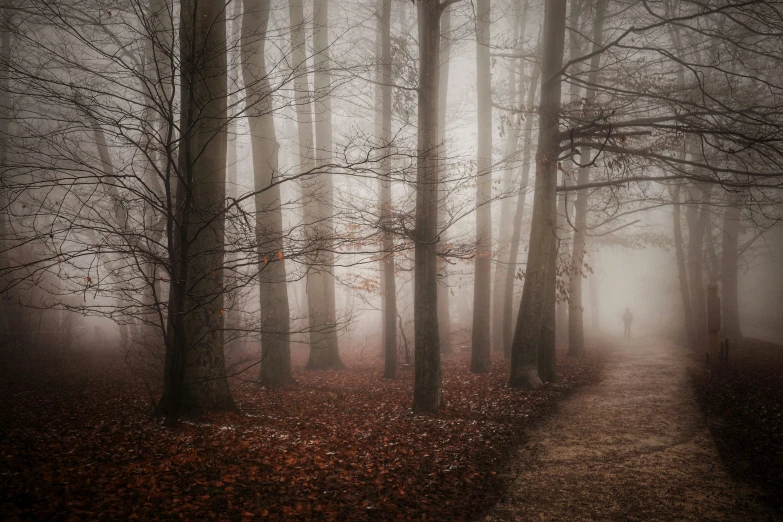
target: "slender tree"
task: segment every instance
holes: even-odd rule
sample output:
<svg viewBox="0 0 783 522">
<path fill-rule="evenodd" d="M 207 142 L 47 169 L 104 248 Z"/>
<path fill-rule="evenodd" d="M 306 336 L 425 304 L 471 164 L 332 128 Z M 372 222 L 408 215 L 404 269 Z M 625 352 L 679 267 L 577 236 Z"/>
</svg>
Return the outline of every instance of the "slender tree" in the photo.
<svg viewBox="0 0 783 522">
<path fill-rule="evenodd" d="M 522 297 L 512 347 L 510 386 L 517 388 L 537 388 L 541 383 L 539 372 L 539 349 L 548 350 L 552 347 L 544 344 L 548 336 L 553 340 L 555 270 L 557 245 L 555 241 L 556 213 L 556 192 L 557 172 L 560 143 L 558 116 L 561 104 L 561 71 L 563 60 L 566 12 L 566 0 L 552 0 L 546 3 L 542 52 L 541 97 L 539 107 L 539 134 L 536 158 L 536 178 L 529 252 Z"/>
<path fill-rule="evenodd" d="M 265 62 L 265 45 L 271 5 L 270 0 L 245 0 L 245 11 L 242 18 L 242 71 L 246 94 L 247 111 L 251 141 L 255 189 L 256 229 L 260 290 L 261 337 L 262 357 L 259 379 L 261 385 L 272 386 L 294 382 L 290 359 L 289 308 L 285 262 L 278 253 L 283 252 L 283 223 L 281 207 L 280 188 L 277 182 L 279 145 L 276 139 L 273 112 L 272 93 Z"/>
<path fill-rule="evenodd" d="M 343 366 L 340 358 L 337 334 L 337 317 L 334 270 L 333 218 L 334 199 L 333 190 L 333 174 L 327 171 L 327 167 L 333 161 L 332 95 L 329 29 L 329 0 L 313 0 L 313 13 L 314 86 L 316 121 L 315 119 L 316 166 L 322 173 L 318 176 L 321 189 L 319 200 L 322 221 L 319 227 L 322 240 L 321 253 L 324 267 L 323 272 L 325 327 L 325 338 L 328 354 L 328 366 L 338 368 Z"/>
<path fill-rule="evenodd" d="M 574 271 L 569 280 L 569 311 L 568 316 L 569 344 L 568 355 L 573 356 L 582 356 L 585 351 L 582 289 L 583 277 L 582 272 L 586 247 L 587 219 L 589 190 L 583 189 L 577 192 L 574 222 L 574 240 L 571 258 Z M 598 52 L 603 42 L 603 27 L 608 4 L 608 0 L 598 0 L 595 7 L 592 36 L 592 55 L 587 82 L 588 86 L 585 92 L 586 108 L 595 101 L 596 92 L 593 86 L 597 84 L 601 54 Z M 580 152 L 580 163 L 577 184 L 583 186 L 589 182 L 590 166 L 592 159 L 592 150 L 588 147 L 584 147 Z"/>
<path fill-rule="evenodd" d="M 306 290 L 307 294 L 310 352 L 307 365 L 308 369 L 318 369 L 342 366 L 338 354 L 326 335 L 328 323 L 323 266 L 325 262 L 321 248 L 323 214 L 319 198 L 319 194 L 322 188 L 319 184 L 320 177 L 304 175 L 315 170 L 315 161 L 313 135 L 312 108 L 307 71 L 307 59 L 305 49 L 305 30 L 302 0 L 289 0 L 289 6 L 291 33 L 291 57 L 294 69 L 294 94 L 297 118 L 298 154 L 300 168 L 304 215 L 304 223 L 307 242 L 311 245 L 307 260 L 308 266 Z"/>
<path fill-rule="evenodd" d="M 721 260 L 720 273 L 722 294 L 721 298 L 722 310 L 722 330 L 729 339 L 737 340 L 742 338 L 739 316 L 738 251 L 739 247 L 738 240 L 740 230 L 741 204 L 739 195 L 731 195 L 728 208 L 724 211 L 721 234 Z"/>
<path fill-rule="evenodd" d="M 444 9 L 459 0 L 419 0 L 418 5 L 419 64 L 417 162 L 415 226 L 414 299 L 415 375 L 413 409 L 417 412 L 431 412 L 438 409 L 442 402 L 440 347 L 437 307 L 437 256 L 438 230 L 437 223 L 438 201 L 438 81 L 440 61 L 440 17 Z"/>
<path fill-rule="evenodd" d="M 519 191 L 517 197 L 516 208 L 510 244 L 509 254 L 505 276 L 503 311 L 503 338 L 504 356 L 510 359 L 513 336 L 513 304 L 514 284 L 518 268 L 517 263 L 519 252 L 522 226 L 525 208 L 531 161 L 533 123 L 534 119 L 530 113 L 526 118 L 522 141 L 524 149 L 522 161 L 522 167 Z M 526 102 L 526 107 L 530 109 L 534 107 L 541 71 L 540 66 L 536 64 L 533 68 L 533 73 L 528 82 L 528 88 Z"/>
<path fill-rule="evenodd" d="M 504 352 L 503 333 L 503 320 L 507 271 L 512 270 L 512 285 L 514 268 L 509 267 L 507 263 L 513 228 L 506 225 L 512 220 L 513 197 L 505 197 L 501 204 L 496 254 L 497 262 L 493 277 L 492 296 L 492 350 Z M 525 64 L 521 58 L 514 57 L 510 60 L 508 80 L 508 99 L 511 106 L 504 153 L 506 161 L 502 176 L 501 188 L 505 194 L 513 185 L 514 166 L 520 144 L 520 132 L 523 118 L 520 108 L 523 104 L 525 92 L 521 82 Z M 521 55 L 524 38 L 529 1 L 525 0 L 522 11 L 516 10 L 514 26 L 515 53 Z M 518 76 L 520 81 L 518 86 Z"/>
<path fill-rule="evenodd" d="M 441 16 L 440 25 L 440 40 L 441 44 L 440 55 L 441 64 L 439 72 L 438 91 L 438 142 L 441 148 L 441 159 L 446 155 L 446 121 L 451 45 L 451 9 L 445 8 Z M 449 264 L 444 258 L 438 257 L 438 271 L 440 278 L 440 282 L 438 286 L 438 320 L 440 331 L 440 337 L 441 355 L 454 353 L 451 343 L 450 291 L 448 268 Z M 445 168 L 441 165 L 440 177 L 439 181 L 441 197 L 438 213 L 438 223 L 442 230 L 439 243 L 443 244 L 447 242 L 448 233 L 445 228 L 447 211 L 446 202 L 448 190 L 445 185 Z"/>
<path fill-rule="evenodd" d="M 476 242 L 471 364 L 470 368 L 472 372 L 488 372 L 491 367 L 490 349 L 491 345 L 490 315 L 491 309 L 491 262 L 492 236 L 491 213 L 492 116 L 490 46 L 491 42 L 491 0 L 477 0 L 476 5 L 477 71 L 477 110 L 478 130 L 476 196 Z"/>
<path fill-rule="evenodd" d="M 396 321 L 397 315 L 394 240 L 392 225 L 391 164 L 392 133 L 392 81 L 391 28 L 391 8 L 392 0 L 381 0 L 380 17 L 380 58 L 379 77 L 376 83 L 380 88 L 380 143 L 385 148 L 381 151 L 380 180 L 383 261 L 382 259 L 383 301 L 383 331 L 384 377 L 392 379 L 397 376 L 397 354 Z"/>
</svg>

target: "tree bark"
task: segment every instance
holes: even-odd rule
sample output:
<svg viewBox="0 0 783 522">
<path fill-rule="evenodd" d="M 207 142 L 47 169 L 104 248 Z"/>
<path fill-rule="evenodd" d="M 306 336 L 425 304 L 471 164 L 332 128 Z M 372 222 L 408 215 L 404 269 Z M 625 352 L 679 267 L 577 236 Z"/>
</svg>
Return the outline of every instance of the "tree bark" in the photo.
<svg viewBox="0 0 783 522">
<path fill-rule="evenodd" d="M 551 346 L 543 345 L 547 338 L 544 331 L 552 327 L 548 321 L 554 318 L 554 293 L 552 287 L 555 274 L 550 265 L 556 262 L 553 242 L 555 237 L 557 164 L 560 143 L 558 116 L 561 104 L 561 77 L 558 73 L 562 67 L 565 35 L 566 0 L 552 0 L 546 3 L 545 13 L 542 63 L 541 98 L 539 108 L 539 137 L 536 158 L 536 180 L 529 252 L 522 297 L 512 347 L 511 373 L 508 386 L 529 389 L 538 387 L 541 383 L 538 367 L 539 350 L 551 351 Z"/>
<path fill-rule="evenodd" d="M 315 124 L 316 158 L 316 166 L 322 170 L 332 162 L 333 154 L 332 116 L 331 101 L 331 68 L 329 37 L 329 17 L 328 12 L 329 0 L 313 0 L 314 17 L 313 24 L 314 78 L 316 119 Z M 322 188 L 322 196 L 320 200 L 321 218 L 322 254 L 324 265 L 323 279 L 324 291 L 324 306 L 326 326 L 325 337 L 328 353 L 328 367 L 342 368 L 343 364 L 340 358 L 336 326 L 337 318 L 334 269 L 333 218 L 333 175 L 329 172 L 323 172 L 319 175 Z"/>
<path fill-rule="evenodd" d="M 194 413 L 204 409 L 236 409 L 228 387 L 223 350 L 223 303 L 224 213 L 225 207 L 227 79 L 226 19 L 224 5 L 216 3 L 196 3 L 191 0 L 184 0 L 181 5 L 180 42 L 181 130 L 176 220 L 173 227 L 169 226 L 172 257 L 172 276 L 163 396 L 160 407 L 171 422 L 181 413 Z"/>
<path fill-rule="evenodd" d="M 688 341 L 692 347 L 696 345 L 696 337 L 694 328 L 692 304 L 689 292 L 688 273 L 686 267 L 685 255 L 681 224 L 681 205 L 680 200 L 679 187 L 672 189 L 673 231 L 673 235 L 680 293 L 683 306 L 683 317 L 685 329 Z"/>
<path fill-rule="evenodd" d="M 283 223 L 279 185 L 273 185 L 279 167 L 278 162 L 279 147 L 275 132 L 271 89 L 266 69 L 265 54 L 266 36 L 271 6 L 269 0 L 245 0 L 245 9 L 242 20 L 242 71 L 246 94 L 246 102 L 251 141 L 255 187 L 256 233 L 260 290 L 261 338 L 262 357 L 258 383 L 265 386 L 275 386 L 295 382 L 291 371 L 289 309 L 285 261 L 277 254 L 283 251 Z"/>
<path fill-rule="evenodd" d="M 722 289 L 722 295 L 721 299 L 722 309 L 722 328 L 725 336 L 733 340 L 738 340 L 742 338 L 739 316 L 738 262 L 738 239 L 740 227 L 741 210 L 739 206 L 739 198 L 735 196 L 724 214 L 722 229 L 721 277 Z"/>
<path fill-rule="evenodd" d="M 525 121 L 525 126 L 523 136 L 523 143 L 524 149 L 522 163 L 522 171 L 510 244 L 508 261 L 505 273 L 503 312 L 503 349 L 504 355 L 507 359 L 511 359 L 511 349 L 513 338 L 513 298 L 516 275 L 522 225 L 525 207 L 530 168 L 532 143 L 532 134 L 534 118 L 529 114 Z M 539 66 L 535 65 L 528 86 L 527 100 L 526 107 L 530 109 L 534 106 L 541 71 Z"/>
<path fill-rule="evenodd" d="M 441 14 L 440 25 L 441 44 L 440 55 L 440 65 L 438 87 L 438 140 L 441 158 L 446 157 L 446 110 L 449 78 L 451 25 L 451 14 L 448 8 Z M 438 257 L 438 272 L 440 276 L 440 281 L 438 287 L 438 320 L 440 332 L 440 340 L 441 354 L 446 355 L 455 353 L 451 344 L 450 295 L 449 276 L 448 272 L 449 264 L 444 258 Z M 447 219 L 446 202 L 448 191 L 443 180 L 445 176 L 442 168 L 439 176 L 440 202 L 438 209 L 438 226 L 442 229 L 440 237 L 441 249 L 447 242 L 448 233 L 445 228 Z"/>
<path fill-rule="evenodd" d="M 491 224 L 492 136 L 491 65 L 490 60 L 491 26 L 490 18 L 491 12 L 490 0 L 477 0 L 476 5 L 477 70 L 478 120 L 477 170 L 476 187 L 476 241 L 471 363 L 470 370 L 474 372 L 488 372 L 491 368 L 490 350 L 491 346 L 490 314 L 491 308 L 491 268 L 492 228 Z"/>
<path fill-rule="evenodd" d="M 391 19 L 391 0 L 381 0 L 380 29 L 381 51 L 378 83 L 380 87 L 380 141 L 383 146 L 380 168 L 381 219 L 382 227 L 382 244 L 383 258 L 382 262 L 383 302 L 383 334 L 384 378 L 396 379 L 398 367 L 397 354 L 396 321 L 397 316 L 394 241 L 392 230 L 391 160 L 392 144 L 392 92 Z"/>
<path fill-rule="evenodd" d="M 700 208 L 693 206 L 688 209 L 688 227 L 689 233 L 687 262 L 688 266 L 688 275 L 693 312 L 695 337 L 698 344 L 706 342 L 707 334 L 706 295 L 703 282 L 703 259 L 704 237 L 707 225 L 709 203 L 712 187 L 708 186 L 701 191 L 701 199 Z"/>
<path fill-rule="evenodd" d="M 310 352 L 306 368 L 311 369 L 319 369 L 333 367 L 335 362 L 326 333 L 328 327 L 324 277 L 322 266 L 325 262 L 321 249 L 320 241 L 322 214 L 319 201 L 320 181 L 313 176 L 302 176 L 301 183 L 303 206 L 303 222 L 307 244 L 307 270 L 306 286 L 308 313 L 308 329 Z M 291 56 L 294 72 L 294 95 L 297 117 L 299 169 L 301 174 L 314 171 L 315 164 L 312 115 L 305 48 L 305 30 L 302 0 L 289 0 L 289 6 L 291 33 Z"/>
<path fill-rule="evenodd" d="M 577 192 L 574 223 L 575 228 L 573 249 L 571 257 L 574 270 L 569 279 L 569 311 L 568 315 L 569 337 L 569 344 L 568 355 L 579 357 L 584 355 L 585 348 L 584 341 L 584 313 L 582 292 L 584 259 L 586 246 L 587 217 L 589 189 L 582 189 Z M 588 77 L 588 86 L 596 85 L 600 66 L 600 55 L 597 51 L 602 47 L 605 16 L 609 0 L 598 0 L 594 15 L 592 41 L 593 41 L 592 52 L 597 54 L 592 55 Z M 593 159 L 591 148 L 586 148 L 581 151 L 580 158 L 580 164 L 585 166 L 580 167 L 577 184 L 584 185 L 589 182 L 589 165 Z M 595 87 L 588 87 L 584 95 L 589 104 L 596 96 Z"/>
<path fill-rule="evenodd" d="M 497 261 L 493 277 L 492 296 L 492 351 L 504 352 L 503 330 L 504 326 L 503 316 L 504 312 L 505 292 L 504 285 L 507 279 L 507 272 L 515 270 L 505 263 L 508 258 L 513 227 L 505 226 L 512 218 L 511 214 L 512 198 L 504 197 L 501 204 L 496 255 Z M 523 70 L 523 60 L 513 58 L 510 64 L 508 100 L 513 110 L 510 116 L 510 121 L 505 144 L 505 155 L 506 163 L 503 174 L 501 186 L 504 193 L 508 191 L 513 184 L 513 164 L 519 149 L 520 129 L 522 122 L 521 115 L 516 113 L 523 101 L 523 94 L 521 78 Z M 522 11 L 517 10 L 514 29 L 515 48 L 516 52 L 521 54 L 522 49 L 521 44 L 525 36 L 526 19 L 529 1 L 525 1 Z M 520 82 L 517 86 L 517 75 L 520 75 Z"/>
<path fill-rule="evenodd" d="M 439 20 L 441 9 L 437 0 L 419 0 L 418 5 L 419 54 L 418 125 L 415 228 L 414 297 L 415 375 L 413 408 L 414 412 L 434 412 L 442 405 L 439 331 L 437 309 L 437 258 L 438 164 L 438 92 L 440 29 Z"/>
</svg>

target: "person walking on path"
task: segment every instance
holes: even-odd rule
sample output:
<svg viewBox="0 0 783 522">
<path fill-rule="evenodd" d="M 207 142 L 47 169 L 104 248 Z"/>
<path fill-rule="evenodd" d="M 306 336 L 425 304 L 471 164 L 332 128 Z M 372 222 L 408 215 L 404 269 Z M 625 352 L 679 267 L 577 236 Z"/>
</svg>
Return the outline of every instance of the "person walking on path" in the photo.
<svg viewBox="0 0 783 522">
<path fill-rule="evenodd" d="M 631 326 L 633 319 L 633 315 L 628 307 L 626 308 L 624 314 L 623 312 L 622 318 L 624 325 L 624 337 L 629 338 L 631 337 Z"/>
</svg>

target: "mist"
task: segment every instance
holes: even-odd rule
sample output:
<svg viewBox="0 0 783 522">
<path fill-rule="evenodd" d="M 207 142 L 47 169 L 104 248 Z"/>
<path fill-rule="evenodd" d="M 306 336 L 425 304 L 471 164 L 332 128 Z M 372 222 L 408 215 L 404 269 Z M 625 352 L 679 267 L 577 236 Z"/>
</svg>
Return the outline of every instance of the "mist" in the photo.
<svg viewBox="0 0 783 522">
<path fill-rule="evenodd" d="M 10 520 L 69 519 L 583 520 L 777 520 L 783 517 L 783 312 L 783 4 L 774 1 L 606 0 L 19 0 L 0 3 L 0 324 L 1 508 Z"/>
</svg>

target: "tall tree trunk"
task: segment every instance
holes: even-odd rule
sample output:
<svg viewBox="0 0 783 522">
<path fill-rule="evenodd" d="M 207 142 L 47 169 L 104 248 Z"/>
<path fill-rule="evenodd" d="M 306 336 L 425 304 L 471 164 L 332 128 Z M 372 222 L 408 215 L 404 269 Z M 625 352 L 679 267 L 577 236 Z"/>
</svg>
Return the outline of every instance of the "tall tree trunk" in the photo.
<svg viewBox="0 0 783 522">
<path fill-rule="evenodd" d="M 228 77 L 228 100 L 227 155 L 226 196 L 230 204 L 234 203 L 238 197 L 237 138 L 238 127 L 237 123 L 240 99 L 239 92 L 240 87 L 239 76 L 243 60 L 240 56 L 240 42 L 242 27 L 242 0 L 233 0 L 229 3 L 231 8 L 228 12 L 230 16 L 228 40 L 228 58 L 229 62 Z M 227 279 L 228 279 L 226 296 L 227 300 L 225 318 L 226 329 L 232 339 L 236 335 L 236 331 L 240 326 L 241 303 L 239 303 L 239 292 L 236 286 L 237 278 L 235 274 L 238 269 L 237 262 L 239 255 L 235 249 L 230 248 L 226 254 Z M 234 220 L 227 216 L 227 245 L 237 232 Z M 227 346 L 234 343 L 226 340 Z M 255 8 L 251 2 L 250 9 Z"/>
<path fill-rule="evenodd" d="M 503 312 L 503 338 L 504 356 L 510 359 L 513 336 L 513 298 L 522 225 L 525 207 L 531 160 L 532 140 L 532 134 L 534 118 L 530 114 L 526 117 L 523 137 L 523 143 L 524 149 L 522 163 L 522 172 L 517 200 L 510 245 L 508 261 L 505 276 Z M 535 65 L 528 86 L 527 100 L 526 107 L 530 110 L 534 106 L 541 70 L 539 66 Z"/>
<path fill-rule="evenodd" d="M 246 94 L 247 110 L 251 139 L 255 188 L 256 230 L 260 290 L 261 337 L 262 357 L 259 379 L 259 385 L 273 386 L 294 382 L 290 359 L 290 322 L 285 262 L 277 254 L 283 251 L 283 223 L 279 185 L 273 185 L 279 167 L 278 163 L 279 145 L 276 139 L 273 114 L 272 93 L 266 69 L 265 54 L 266 36 L 271 6 L 269 0 L 247 0 L 242 20 L 242 71 Z"/>
<path fill-rule="evenodd" d="M 169 227 L 170 234 L 169 245 L 173 253 L 171 295 L 164 387 L 161 408 L 170 422 L 179 414 L 209 409 L 236 409 L 228 387 L 223 350 L 223 301 L 224 213 L 225 207 L 227 78 L 226 20 L 224 5 L 216 3 L 196 3 L 191 0 L 184 0 L 181 5 L 180 42 L 181 130 L 176 223 Z"/>
<path fill-rule="evenodd" d="M 512 218 L 512 197 L 505 197 L 501 204 L 497 245 L 497 262 L 493 278 L 492 295 L 492 350 L 501 352 L 505 351 L 503 338 L 505 290 L 504 285 L 507 280 L 508 270 L 512 271 L 512 286 L 514 268 L 506 264 L 509 256 L 509 251 L 513 227 L 505 226 Z M 501 187 L 505 194 L 513 185 L 513 166 L 519 149 L 520 129 L 522 118 L 516 112 L 523 101 L 522 79 L 523 63 L 522 59 L 512 59 L 510 64 L 509 81 L 509 102 L 513 111 L 510 117 L 510 122 L 505 145 L 505 155 L 506 163 L 503 174 Z M 521 54 L 525 31 L 529 1 L 526 0 L 521 11 L 517 10 L 514 29 L 515 52 Z M 521 82 L 517 85 L 517 75 Z"/>
<path fill-rule="evenodd" d="M 578 357 L 584 355 L 584 315 L 582 292 L 584 259 L 586 246 L 587 214 L 589 189 L 580 189 L 577 193 L 574 223 L 575 228 L 573 249 L 571 259 L 575 272 L 571 274 L 569 281 L 569 312 L 568 316 L 569 336 L 569 344 L 568 355 Z M 597 51 L 602 47 L 604 19 L 609 0 L 598 0 L 594 14 L 592 41 L 593 41 L 592 52 L 597 54 L 592 55 L 588 77 L 588 86 L 585 95 L 588 104 L 592 103 L 596 95 L 594 86 L 597 82 L 600 65 L 600 55 Z M 587 146 L 580 152 L 580 165 L 577 184 L 581 186 L 589 182 L 589 165 L 592 160 L 592 150 Z"/>
<path fill-rule="evenodd" d="M 554 319 L 554 293 L 551 289 L 555 274 L 550 265 L 556 262 L 555 249 L 557 163 L 560 147 L 558 116 L 561 104 L 561 77 L 558 73 L 562 66 L 565 34 L 566 0 L 552 0 L 546 3 L 544 23 L 541 92 L 539 111 L 539 135 L 536 159 L 536 179 L 530 245 L 522 297 L 512 346 L 511 371 L 509 386 L 517 388 L 535 388 L 541 384 L 538 367 L 539 349 L 550 350 L 551 346 L 542 346 L 546 338 L 543 331 L 550 328 L 545 319 Z"/>
<path fill-rule="evenodd" d="M 739 317 L 738 260 L 738 239 L 740 227 L 741 210 L 739 206 L 739 198 L 735 196 L 724 214 L 722 230 L 721 278 L 722 286 L 722 328 L 725 335 L 734 340 L 742 339 Z"/>
<path fill-rule="evenodd" d="M 706 297 L 703 280 L 704 238 L 707 226 L 708 208 L 712 187 L 708 186 L 701 191 L 701 202 L 698 209 L 694 206 L 688 209 L 688 224 L 689 234 L 687 263 L 688 261 L 688 275 L 696 338 L 698 345 L 706 342 L 707 334 Z"/>
<path fill-rule="evenodd" d="M 326 334 L 327 327 L 324 274 L 321 266 L 325 263 L 321 250 L 319 225 L 322 221 L 322 210 L 319 202 L 320 180 L 312 176 L 302 176 L 301 183 L 303 206 L 303 222 L 308 243 L 306 290 L 307 294 L 309 339 L 310 351 L 307 366 L 308 370 L 333 367 L 333 357 Z M 294 95 L 297 115 L 299 170 L 301 174 L 313 171 L 315 167 L 312 114 L 305 48 L 305 30 L 302 0 L 289 0 L 289 6 L 291 33 L 291 55 L 294 73 Z"/>
<path fill-rule="evenodd" d="M 384 377 L 391 379 L 396 378 L 398 366 L 397 355 L 396 322 L 397 316 L 394 241 L 392 230 L 391 162 L 392 142 L 392 92 L 391 19 L 391 0 L 380 0 L 382 4 L 380 16 L 380 58 L 379 77 L 376 83 L 380 85 L 380 141 L 383 145 L 380 169 L 381 218 L 382 228 L 382 244 L 383 258 L 382 262 L 383 310 L 383 331 Z"/>
<path fill-rule="evenodd" d="M 314 19 L 313 24 L 314 77 L 316 119 L 315 124 L 316 156 L 316 166 L 322 170 L 332 162 L 333 156 L 332 114 L 331 103 L 331 62 L 330 58 L 328 0 L 313 0 Z M 325 336 L 329 355 L 328 366 L 336 368 L 344 367 L 340 358 L 336 326 L 337 318 L 334 269 L 333 218 L 333 176 L 330 171 L 319 175 L 323 193 L 320 202 L 322 225 L 322 255 L 325 268 L 323 273 L 324 303 L 326 326 Z"/>
<path fill-rule="evenodd" d="M 438 200 L 438 93 L 440 29 L 439 19 L 442 9 L 437 0 L 419 0 L 418 5 L 419 55 L 418 124 L 415 228 L 414 310 L 415 372 L 413 411 L 418 412 L 434 412 L 442 404 L 439 332 L 437 309 L 437 252 L 438 233 L 437 222 Z"/>
<path fill-rule="evenodd" d="M 441 16 L 440 25 L 441 44 L 440 55 L 441 64 L 439 72 L 438 91 L 438 140 L 440 148 L 440 157 L 445 158 L 447 149 L 445 144 L 446 138 L 446 111 L 448 88 L 450 58 L 451 16 L 450 9 L 446 8 Z M 438 272 L 440 276 L 440 281 L 438 287 L 438 320 L 440 331 L 440 340 L 441 354 L 445 355 L 455 353 L 451 344 L 450 291 L 448 270 L 449 264 L 445 259 L 438 257 Z M 443 180 L 445 176 L 444 167 L 440 164 L 439 185 L 441 201 L 438 209 L 438 227 L 445 227 L 447 218 L 446 205 L 448 190 Z M 440 237 L 440 242 L 442 246 L 447 243 L 448 232 L 443 228 Z"/>
<path fill-rule="evenodd" d="M 491 265 L 492 231 L 491 221 L 492 137 L 491 62 L 490 56 L 491 34 L 490 17 L 491 13 L 490 0 L 476 0 L 477 73 L 478 117 L 477 173 L 476 186 L 476 242 L 471 364 L 470 368 L 472 372 L 488 372 L 491 368 L 490 350 L 491 346 L 490 314 L 491 300 Z"/>
<path fill-rule="evenodd" d="M 686 335 L 691 346 L 695 346 L 696 342 L 694 327 L 692 306 L 689 292 L 688 275 L 686 267 L 685 255 L 681 224 L 681 208 L 679 186 L 671 190 L 673 205 L 673 235 L 680 293 L 683 306 L 683 312 Z"/>
</svg>

